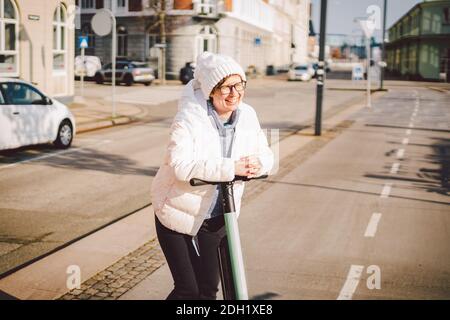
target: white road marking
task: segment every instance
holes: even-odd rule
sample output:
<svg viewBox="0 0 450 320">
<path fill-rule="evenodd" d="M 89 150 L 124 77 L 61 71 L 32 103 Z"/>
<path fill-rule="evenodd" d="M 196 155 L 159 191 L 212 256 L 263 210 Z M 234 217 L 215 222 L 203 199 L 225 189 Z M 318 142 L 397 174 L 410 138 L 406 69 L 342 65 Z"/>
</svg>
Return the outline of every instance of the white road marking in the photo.
<svg viewBox="0 0 450 320">
<path fill-rule="evenodd" d="M 381 198 L 388 198 L 390 194 L 392 185 L 392 183 L 389 183 L 385 184 L 380 195 Z"/>
<path fill-rule="evenodd" d="M 364 237 L 374 237 L 377 230 L 377 227 L 379 222 L 381 218 L 381 213 L 373 213 L 373 214 L 366 229 Z"/>
<path fill-rule="evenodd" d="M 400 165 L 400 163 L 394 163 L 391 168 L 390 173 L 392 174 L 396 174 L 398 172 Z"/>
<path fill-rule="evenodd" d="M 407 145 L 409 142 L 409 138 L 404 138 L 402 142 L 403 145 Z"/>
<path fill-rule="evenodd" d="M 2 166 L 0 166 L 0 170 L 5 169 L 11 168 L 19 165 L 22 164 L 34 161 L 36 161 L 53 157 L 56 157 L 61 155 L 64 154 L 75 152 L 94 146 L 110 143 L 113 142 L 110 140 L 103 140 L 98 142 L 87 146 L 79 148 L 73 148 L 52 153 L 32 158 L 20 161 L 10 164 Z"/>
<path fill-rule="evenodd" d="M 411 121 L 409 124 L 409 128 L 413 128 L 414 126 L 414 125 Z"/>
<path fill-rule="evenodd" d="M 355 292 L 360 280 L 362 273 L 364 269 L 364 266 L 358 265 L 352 265 L 349 272 L 347 276 L 346 282 L 341 290 L 337 300 L 351 300 L 354 293 Z"/>
<path fill-rule="evenodd" d="M 407 129 L 406 131 L 406 135 L 411 135 L 411 131 L 412 133 L 411 129 Z"/>
<path fill-rule="evenodd" d="M 405 149 L 400 149 L 397 151 L 397 155 L 396 155 L 398 159 L 402 159 L 404 157 Z"/>
</svg>

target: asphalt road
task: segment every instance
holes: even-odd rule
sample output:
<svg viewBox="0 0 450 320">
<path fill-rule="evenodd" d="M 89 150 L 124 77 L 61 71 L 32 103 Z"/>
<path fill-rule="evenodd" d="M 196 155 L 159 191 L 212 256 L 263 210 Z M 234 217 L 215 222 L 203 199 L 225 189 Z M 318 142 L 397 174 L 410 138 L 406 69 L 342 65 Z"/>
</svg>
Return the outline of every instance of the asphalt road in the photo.
<svg viewBox="0 0 450 320">
<path fill-rule="evenodd" d="M 449 95 L 425 89 L 406 89 L 397 88 L 375 102 L 373 109 L 366 109 L 353 116 L 355 123 L 318 152 L 285 176 L 268 182 L 273 186 L 257 197 L 244 208 L 239 221 L 246 264 L 249 290 L 253 298 L 274 299 L 450 299 L 450 191 L 449 180 L 450 130 Z"/>
<path fill-rule="evenodd" d="M 44 147 L 28 148 L 3 159 L 0 169 L 1 200 L 0 215 L 0 263 L 0 270 L 4 271 L 126 214 L 145 206 L 150 202 L 150 177 L 154 175 L 159 165 L 160 158 L 163 153 L 163 143 L 167 134 L 167 128 L 149 124 L 118 128 L 79 136 L 71 149 L 62 152 Z M 18 157 L 19 161 L 11 161 L 12 157 Z"/>
</svg>

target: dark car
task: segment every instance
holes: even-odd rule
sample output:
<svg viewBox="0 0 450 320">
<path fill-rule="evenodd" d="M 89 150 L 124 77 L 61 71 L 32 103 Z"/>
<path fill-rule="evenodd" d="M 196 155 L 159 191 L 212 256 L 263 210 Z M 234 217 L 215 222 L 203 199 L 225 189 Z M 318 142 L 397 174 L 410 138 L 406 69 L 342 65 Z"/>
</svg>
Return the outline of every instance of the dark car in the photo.
<svg viewBox="0 0 450 320">
<path fill-rule="evenodd" d="M 143 62 L 127 61 L 116 61 L 116 81 L 118 84 L 123 83 L 129 86 L 135 83 L 142 83 L 147 86 L 151 84 L 153 80 L 155 80 L 154 70 L 148 66 L 149 65 Z M 104 66 L 101 70 L 97 71 L 94 78 L 97 84 L 102 84 L 105 82 L 112 82 L 112 64 L 110 63 Z"/>
<path fill-rule="evenodd" d="M 194 73 L 195 67 L 193 63 L 191 62 L 187 62 L 184 67 L 180 69 L 180 73 L 179 77 L 180 81 L 184 84 L 188 84 L 187 83 L 194 78 Z"/>
</svg>

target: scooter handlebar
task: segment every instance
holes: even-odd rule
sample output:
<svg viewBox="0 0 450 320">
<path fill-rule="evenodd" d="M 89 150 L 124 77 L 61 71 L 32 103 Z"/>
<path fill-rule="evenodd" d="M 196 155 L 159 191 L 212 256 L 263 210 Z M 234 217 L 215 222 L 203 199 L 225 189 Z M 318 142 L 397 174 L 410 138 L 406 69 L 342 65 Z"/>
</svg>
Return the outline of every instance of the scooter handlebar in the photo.
<svg viewBox="0 0 450 320">
<path fill-rule="evenodd" d="M 269 176 L 267 174 L 252 178 L 249 178 L 245 176 L 235 176 L 235 178 L 231 181 L 207 181 L 195 178 L 190 179 L 190 181 L 189 181 L 191 186 L 213 185 L 218 185 L 222 183 L 228 183 L 238 181 L 247 181 L 261 179 L 265 179 Z"/>
</svg>

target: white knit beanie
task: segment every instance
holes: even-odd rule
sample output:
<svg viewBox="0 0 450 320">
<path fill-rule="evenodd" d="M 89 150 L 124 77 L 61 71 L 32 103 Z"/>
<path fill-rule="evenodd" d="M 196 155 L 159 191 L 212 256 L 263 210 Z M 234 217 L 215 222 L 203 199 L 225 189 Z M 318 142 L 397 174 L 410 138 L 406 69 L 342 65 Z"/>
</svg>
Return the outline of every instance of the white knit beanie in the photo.
<svg viewBox="0 0 450 320">
<path fill-rule="evenodd" d="M 235 74 L 239 75 L 243 81 L 246 81 L 245 73 L 240 65 L 232 58 L 228 56 L 209 52 L 204 52 L 198 56 L 193 78 L 199 82 L 199 83 L 205 99 L 209 99 L 210 94 L 213 89 L 220 81 L 228 76 Z"/>
</svg>

